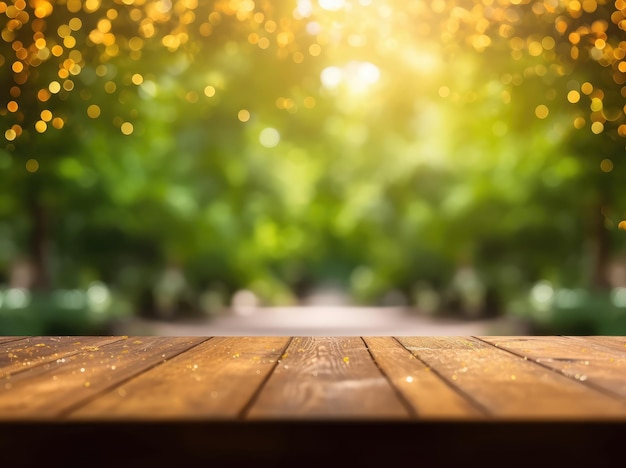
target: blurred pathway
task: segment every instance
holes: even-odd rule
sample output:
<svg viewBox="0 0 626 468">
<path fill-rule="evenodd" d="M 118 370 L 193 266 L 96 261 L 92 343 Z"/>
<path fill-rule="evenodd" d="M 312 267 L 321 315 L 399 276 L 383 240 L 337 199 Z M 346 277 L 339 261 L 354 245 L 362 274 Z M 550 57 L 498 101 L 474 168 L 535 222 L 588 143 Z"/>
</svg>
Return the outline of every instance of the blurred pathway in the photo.
<svg viewBox="0 0 626 468">
<path fill-rule="evenodd" d="M 135 320 L 119 323 L 113 333 L 127 335 L 199 336 L 278 336 L 282 335 L 295 336 L 401 336 L 406 335 L 419 336 L 522 335 L 527 334 L 522 324 L 506 318 L 478 321 L 469 321 L 438 319 L 416 315 L 415 311 L 403 308 L 383 307 L 305 306 L 300 307 L 260 308 L 237 314 L 227 311 L 221 315 L 210 319 L 182 322 L 167 322 Z"/>
</svg>

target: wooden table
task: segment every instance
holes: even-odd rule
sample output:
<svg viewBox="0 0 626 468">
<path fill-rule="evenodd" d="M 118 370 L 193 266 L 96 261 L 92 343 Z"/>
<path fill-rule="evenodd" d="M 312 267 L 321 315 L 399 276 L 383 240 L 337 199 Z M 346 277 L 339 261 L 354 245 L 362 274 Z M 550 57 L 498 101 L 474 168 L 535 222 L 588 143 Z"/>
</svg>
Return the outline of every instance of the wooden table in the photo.
<svg viewBox="0 0 626 468">
<path fill-rule="evenodd" d="M 124 336 L 48 337 L 0 337 L 0 451 L 18 451 L 22 460 L 31 462 L 37 452 L 23 448 L 24 439 L 49 449 L 70 438 L 80 447 L 94 447 L 94 440 L 132 441 L 133 447 L 162 456 L 192 452 L 206 459 L 234 460 L 249 457 L 288 455 L 299 456 L 312 450 L 320 456 L 357 438 L 359 452 L 371 461 L 371 445 L 394 439 L 396 454 L 420 441 L 422 449 L 431 448 L 444 437 L 455 448 L 447 457 L 478 450 L 480 439 L 489 444 L 492 452 L 501 449 L 511 437 L 532 438 L 536 447 L 546 441 L 554 451 L 560 434 L 567 436 L 562 443 L 579 450 L 593 441 L 607 445 L 593 458 L 596 462 L 625 441 L 626 411 L 626 337 L 493 337 L 128 337 Z"/>
</svg>

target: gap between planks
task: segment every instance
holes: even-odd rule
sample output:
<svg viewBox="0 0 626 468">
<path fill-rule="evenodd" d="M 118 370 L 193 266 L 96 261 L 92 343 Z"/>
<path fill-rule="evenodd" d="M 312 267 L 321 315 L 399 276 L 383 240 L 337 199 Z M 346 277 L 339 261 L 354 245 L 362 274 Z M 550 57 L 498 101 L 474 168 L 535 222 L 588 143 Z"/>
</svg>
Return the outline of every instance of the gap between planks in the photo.
<svg viewBox="0 0 626 468">
<path fill-rule="evenodd" d="M 268 373 L 266 374 L 261 382 L 249 399 L 238 414 L 238 419 L 242 420 L 246 419 L 251 409 L 257 401 L 263 390 L 274 373 L 274 372 L 282 360 L 277 359 L 276 360 Z M 294 338 L 292 335 L 289 339 L 281 351 L 280 356 L 284 355 L 291 344 L 292 344 Z"/>
<path fill-rule="evenodd" d="M 624 400 L 610 396 L 583 385 L 560 373 L 531 361 L 520 359 L 519 355 L 512 353 L 484 341 L 470 337 L 399 337 L 399 341 L 431 367 L 436 368 L 443 377 L 455 380 L 454 384 L 478 400 L 499 418 L 527 419 L 532 418 L 597 418 L 623 418 L 626 414 L 626 406 Z"/>
<path fill-rule="evenodd" d="M 568 337 L 554 336 L 548 337 L 544 336 L 480 337 L 476 336 L 475 339 L 518 357 L 528 360 L 538 365 L 603 394 L 624 402 L 626 397 L 626 392 L 622 384 L 626 383 L 626 374 L 618 369 L 610 369 L 616 367 L 613 363 L 615 359 L 625 360 L 626 354 L 593 341 L 581 340 L 571 340 L 587 346 L 583 352 L 591 351 L 587 357 L 575 358 L 576 354 L 571 354 L 574 347 L 567 343 Z M 549 349 L 543 352 L 536 350 L 526 349 L 521 352 L 509 343 L 533 343 L 530 345 L 551 345 L 557 349 L 551 353 Z M 607 366 L 598 366 L 597 361 L 608 360 L 609 370 L 615 370 L 611 379 L 606 379 Z M 568 363 L 585 362 L 584 367 L 578 366 L 579 372 L 573 371 L 568 371 Z M 561 354 L 570 353 L 567 357 L 551 357 L 552 353 L 559 355 L 558 350 Z"/>
<path fill-rule="evenodd" d="M 418 410 L 411 404 L 409 400 L 401 390 L 401 389 L 396 386 L 391 378 L 388 374 L 383 368 L 377 360 L 364 337 L 360 337 L 370 356 L 379 371 L 386 380 L 395 393 L 396 396 L 405 408 L 411 419 L 415 419 L 418 418 Z M 410 352 L 407 350 L 408 354 Z"/>
<path fill-rule="evenodd" d="M 84 402 L 110 388 L 114 388 L 117 382 L 136 375 L 172 356 L 208 339 L 196 338 L 139 337 L 133 341 L 128 337 L 108 337 L 112 341 L 100 346 L 87 346 L 54 364 L 50 361 L 30 368 L 13 376 L 8 375 L 2 379 L 6 382 L 0 393 L 0 420 L 15 419 L 62 419 L 67 410 L 79 406 Z M 61 349 L 79 345 L 80 341 L 73 343 L 69 341 L 85 337 L 34 337 L 39 341 L 56 338 L 61 344 Z M 32 347 L 36 350 L 43 349 L 42 343 L 37 343 Z M 104 341 L 107 337 L 92 337 L 92 343 L 99 338 Z M 104 370 L 116 372 L 113 375 Z"/>
<path fill-rule="evenodd" d="M 164 364 L 168 361 L 191 350 L 196 347 L 211 340 L 214 337 L 203 337 L 205 338 L 177 352 L 174 352 L 168 356 L 166 360 L 161 360 L 139 370 L 135 373 L 112 383 L 110 386 L 104 388 L 93 395 L 77 402 L 73 405 L 69 406 L 64 410 L 59 413 L 58 419 L 65 420 L 73 413 L 93 401 L 117 388 L 121 387 L 125 383 L 135 379 L 141 375 Z"/>
<path fill-rule="evenodd" d="M 192 420 L 208 418 L 215 420 L 236 420 L 263 380 L 281 357 L 290 338 L 286 337 L 266 337 L 262 339 L 251 337 L 215 337 L 157 367 L 142 373 L 118 388 L 118 392 L 109 392 L 72 413 L 71 419 L 108 419 L 115 418 L 127 420 L 148 419 L 169 420 L 173 419 Z"/>
<path fill-rule="evenodd" d="M 414 353 L 405 346 L 395 337 L 366 337 L 364 339 L 372 356 L 381 370 L 386 374 L 392 386 L 398 390 L 415 411 L 418 420 L 433 419 L 481 419 L 488 416 L 488 412 L 460 389 L 453 385 L 435 369 L 430 366 L 419 356 Z"/>
</svg>

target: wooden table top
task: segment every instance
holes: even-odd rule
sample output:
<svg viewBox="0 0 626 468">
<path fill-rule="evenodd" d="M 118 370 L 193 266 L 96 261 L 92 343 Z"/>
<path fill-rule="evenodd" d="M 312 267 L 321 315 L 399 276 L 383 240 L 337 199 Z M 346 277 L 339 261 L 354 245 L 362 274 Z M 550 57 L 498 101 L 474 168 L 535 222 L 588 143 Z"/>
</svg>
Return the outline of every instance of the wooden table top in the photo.
<svg viewBox="0 0 626 468">
<path fill-rule="evenodd" d="M 230 420 L 379 420 L 383 421 L 424 420 L 626 420 L 626 337 L 507 336 L 503 337 L 130 337 L 115 336 L 65 337 L 0 337 L 0 420 L 63 421 Z"/>
<path fill-rule="evenodd" d="M 35 466 L 56 459 L 88 461 L 90 467 L 182 466 L 185 462 L 234 466 L 258 466 L 259 460 L 277 465 L 324 464 L 339 457 L 361 466 L 378 466 L 418 459 L 428 466 L 477 460 L 528 466 L 541 453 L 541 462 L 572 466 L 614 466 L 614 459 L 623 457 L 622 448 L 626 435 L 626 337 L 509 336 L 505 337 L 265 337 L 43 336 L 39 337 L 0 337 L 0 456 L 12 466 Z"/>
</svg>

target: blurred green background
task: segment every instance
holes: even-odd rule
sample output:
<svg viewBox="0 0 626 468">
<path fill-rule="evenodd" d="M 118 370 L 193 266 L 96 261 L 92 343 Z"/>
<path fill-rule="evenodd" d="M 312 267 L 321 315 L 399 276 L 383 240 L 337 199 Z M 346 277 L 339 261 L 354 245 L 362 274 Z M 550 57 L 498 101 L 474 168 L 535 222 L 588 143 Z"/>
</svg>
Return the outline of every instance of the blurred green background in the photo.
<svg viewBox="0 0 626 468">
<path fill-rule="evenodd" d="M 473 319 L 508 316 L 526 319 L 533 333 L 626 334 L 626 105 L 626 1 L 432 0 L 254 0 L 3 0 L 0 9 L 0 334 L 105 334 L 113 321 L 131 317 L 170 320 L 216 317 L 241 296 L 266 307 L 300 305 L 310 293 L 326 286 L 342 290 L 350 304 L 408 307 L 425 316 Z"/>
</svg>

